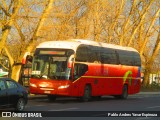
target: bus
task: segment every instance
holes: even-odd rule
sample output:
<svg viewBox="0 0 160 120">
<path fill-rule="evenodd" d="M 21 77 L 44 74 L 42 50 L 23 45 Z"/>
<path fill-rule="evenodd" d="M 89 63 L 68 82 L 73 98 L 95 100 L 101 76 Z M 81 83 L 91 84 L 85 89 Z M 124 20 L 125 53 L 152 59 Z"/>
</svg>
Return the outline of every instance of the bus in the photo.
<svg viewBox="0 0 160 120">
<path fill-rule="evenodd" d="M 29 89 L 30 77 L 31 77 L 32 63 L 32 56 L 30 52 L 26 52 L 23 57 L 22 60 L 20 73 L 18 82 L 23 86 L 27 88 L 28 89 Z"/>
<path fill-rule="evenodd" d="M 128 95 L 137 93 L 140 91 L 141 81 L 141 60 L 138 51 L 133 48 L 129 47 L 124 47 L 116 45 L 104 43 L 97 42 L 89 40 L 73 39 L 74 40 L 62 41 L 49 41 L 42 43 L 37 46 L 33 56 L 32 67 L 32 71 L 30 81 L 30 93 L 35 94 L 48 95 L 48 100 L 54 100 L 60 96 L 77 97 L 84 101 L 88 101 L 92 98 L 99 98 L 102 96 L 110 95 L 118 98 L 127 99 Z"/>
</svg>

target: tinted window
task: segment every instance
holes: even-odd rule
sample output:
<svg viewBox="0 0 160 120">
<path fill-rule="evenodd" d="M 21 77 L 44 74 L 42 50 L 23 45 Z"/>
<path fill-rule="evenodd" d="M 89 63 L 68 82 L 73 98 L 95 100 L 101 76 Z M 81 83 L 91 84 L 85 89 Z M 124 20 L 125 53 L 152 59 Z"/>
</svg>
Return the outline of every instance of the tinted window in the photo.
<svg viewBox="0 0 160 120">
<path fill-rule="evenodd" d="M 133 55 L 134 61 L 134 65 L 137 66 L 141 66 L 141 60 L 139 54 L 134 52 Z"/>
<path fill-rule="evenodd" d="M 106 64 L 117 64 L 117 56 L 115 50 L 108 48 L 102 48 L 101 51 L 101 63 Z"/>
<path fill-rule="evenodd" d="M 133 52 L 121 50 L 119 50 L 117 51 L 119 56 L 119 60 L 120 64 L 125 65 L 129 65 L 130 66 L 134 65 Z"/>
<path fill-rule="evenodd" d="M 137 52 L 121 50 L 117 50 L 110 48 L 105 48 L 96 46 L 92 46 L 88 45 L 89 46 L 82 45 L 77 49 L 76 56 L 76 61 L 81 62 L 86 62 L 97 63 L 95 62 L 99 63 L 99 62 L 103 64 L 119 64 L 131 66 L 141 66 L 141 62 L 139 54 Z"/>
<path fill-rule="evenodd" d="M 88 48 L 85 46 L 81 46 L 77 49 L 76 56 L 76 61 L 83 62 L 88 62 Z"/>
<path fill-rule="evenodd" d="M 95 63 L 99 63 L 100 61 L 100 48 L 96 46 L 89 46 L 88 55 L 89 59 L 88 62 Z"/>
<path fill-rule="evenodd" d="M 15 82 L 11 81 L 6 81 L 7 85 L 9 89 L 16 88 L 17 88 L 17 86 Z"/>
<path fill-rule="evenodd" d="M 6 87 L 4 81 L 0 80 L 0 90 L 2 90 L 6 89 Z"/>
<path fill-rule="evenodd" d="M 74 67 L 74 80 L 77 79 L 85 74 L 88 70 L 88 66 L 84 64 L 82 64 L 76 63 Z"/>
</svg>

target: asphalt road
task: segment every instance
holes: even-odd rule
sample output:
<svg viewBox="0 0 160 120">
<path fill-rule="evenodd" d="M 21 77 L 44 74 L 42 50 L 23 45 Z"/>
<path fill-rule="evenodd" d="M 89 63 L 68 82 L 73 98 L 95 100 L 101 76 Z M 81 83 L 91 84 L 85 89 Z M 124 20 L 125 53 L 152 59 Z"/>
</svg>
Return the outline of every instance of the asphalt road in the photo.
<svg viewBox="0 0 160 120">
<path fill-rule="evenodd" d="M 47 112 L 50 117 L 46 117 L 42 116 L 44 118 L 38 118 L 38 120 L 42 119 L 46 120 L 54 118 L 57 120 L 61 120 L 65 118 L 65 120 L 77 119 L 79 120 L 84 119 L 89 120 L 87 119 L 98 120 L 106 120 L 110 119 L 121 120 L 127 119 L 126 120 L 130 119 L 131 120 L 160 120 L 160 118 L 152 116 L 153 114 L 156 115 L 160 109 L 160 94 L 158 93 L 143 93 L 135 95 L 130 95 L 127 100 L 115 99 L 114 97 L 110 96 L 105 96 L 103 97 L 99 100 L 95 100 L 88 102 L 81 102 L 75 98 L 59 98 L 55 101 L 49 101 L 46 96 L 30 96 L 29 99 L 28 103 L 25 109 L 26 112 L 38 112 L 40 113 Z M 133 113 L 136 113 L 142 115 L 140 116 L 133 117 Z M 124 115 L 120 118 L 118 114 L 122 114 Z M 146 118 L 147 113 L 152 114 L 147 117 Z M 15 120 L 22 119 L 23 118 L 19 118 Z M 129 116 L 132 113 L 132 117 Z M 126 117 L 125 116 L 125 115 L 129 115 Z M 137 111 L 141 111 L 139 112 L 137 113 Z M 160 111 L 159 114 L 157 115 L 160 115 Z"/>
<path fill-rule="evenodd" d="M 115 99 L 114 97 L 110 96 L 103 96 L 101 99 L 97 100 L 93 100 L 89 102 L 81 102 L 76 98 L 59 98 L 55 101 L 49 101 L 47 97 L 48 96 L 31 96 L 25 110 L 28 111 L 138 111 L 160 111 L 160 92 L 159 94 L 149 93 L 140 93 L 142 94 L 133 95 L 129 95 L 128 99 L 127 100 Z"/>
</svg>

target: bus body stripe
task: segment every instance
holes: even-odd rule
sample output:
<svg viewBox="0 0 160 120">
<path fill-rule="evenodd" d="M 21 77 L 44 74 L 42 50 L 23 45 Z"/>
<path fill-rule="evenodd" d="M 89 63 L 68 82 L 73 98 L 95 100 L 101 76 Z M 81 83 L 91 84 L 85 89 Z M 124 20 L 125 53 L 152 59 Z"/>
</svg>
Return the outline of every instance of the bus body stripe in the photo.
<svg viewBox="0 0 160 120">
<path fill-rule="evenodd" d="M 73 83 L 77 81 L 81 78 L 101 78 L 114 79 L 123 79 L 123 80 L 128 78 L 128 76 L 126 77 L 107 77 L 103 76 L 105 77 L 101 76 L 81 76 L 81 77 L 74 81 Z M 138 77 L 132 77 L 133 81 L 135 79 L 136 80 L 140 80 L 142 78 Z"/>
</svg>

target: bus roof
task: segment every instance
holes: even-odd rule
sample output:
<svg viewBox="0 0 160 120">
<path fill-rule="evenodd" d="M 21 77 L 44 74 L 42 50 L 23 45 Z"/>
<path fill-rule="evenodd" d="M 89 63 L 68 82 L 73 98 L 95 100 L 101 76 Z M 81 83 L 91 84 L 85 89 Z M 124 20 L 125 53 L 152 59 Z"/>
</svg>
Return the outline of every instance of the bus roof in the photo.
<svg viewBox="0 0 160 120">
<path fill-rule="evenodd" d="M 139 52 L 135 49 L 130 47 L 124 47 L 119 45 L 104 43 L 100 42 L 96 42 L 91 40 L 75 39 L 69 39 L 71 40 L 63 41 L 47 41 L 42 43 L 37 46 L 37 48 L 55 48 L 70 49 L 74 49 L 72 50 L 76 51 L 78 46 L 82 44 L 97 46 L 108 48 L 116 49 L 121 50 L 132 51 Z"/>
</svg>

